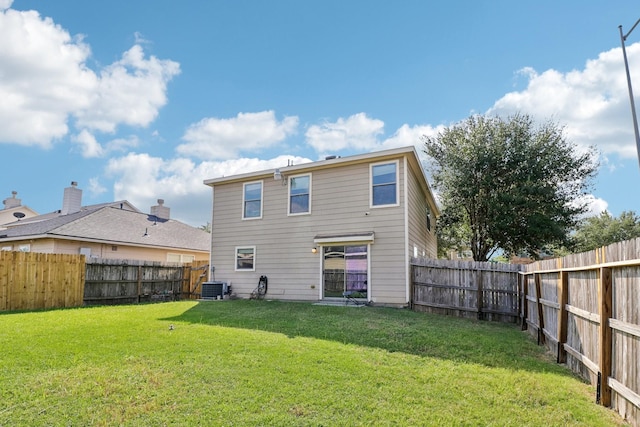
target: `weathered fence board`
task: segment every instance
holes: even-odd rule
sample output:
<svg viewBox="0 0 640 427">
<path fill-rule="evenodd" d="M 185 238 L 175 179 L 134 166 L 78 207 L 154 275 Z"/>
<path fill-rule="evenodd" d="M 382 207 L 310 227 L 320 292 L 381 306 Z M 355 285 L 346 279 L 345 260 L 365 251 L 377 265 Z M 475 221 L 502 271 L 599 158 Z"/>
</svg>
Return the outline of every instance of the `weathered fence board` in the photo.
<svg viewBox="0 0 640 427">
<path fill-rule="evenodd" d="M 85 305 L 108 304 L 124 304 L 144 302 L 174 300 L 184 298 L 198 298 L 199 292 L 194 292 L 208 276 L 208 262 L 202 261 L 187 264 L 124 260 L 86 258 L 82 255 L 51 254 L 3 251 L 0 254 L 0 311 L 72 307 Z"/>
<path fill-rule="evenodd" d="M 417 311 L 426 311 L 463 317 L 474 317 L 485 320 L 497 320 L 517 323 L 519 316 L 518 286 L 517 288 L 519 266 L 493 263 L 482 263 L 425 259 L 416 259 L 411 259 L 412 283 L 412 306 Z"/>
<path fill-rule="evenodd" d="M 491 318 L 494 313 L 504 314 L 516 307 L 514 316 L 531 335 L 557 356 L 558 361 L 598 386 L 597 400 L 603 405 L 612 407 L 635 427 L 640 427 L 640 239 L 634 239 L 584 253 L 574 254 L 561 258 L 541 261 L 520 267 L 519 278 L 510 277 L 508 272 L 495 271 L 488 265 L 466 262 L 412 259 L 412 304 L 415 310 L 467 317 Z"/>
<path fill-rule="evenodd" d="M 589 252 L 571 255 L 554 260 L 555 266 L 550 262 L 538 262 L 526 266 L 523 275 L 523 286 L 528 304 L 523 324 L 530 327 L 530 333 L 537 333 L 536 327 L 542 324 L 545 338 L 544 343 L 552 351 L 557 352 L 559 362 L 566 362 L 571 369 L 598 386 L 597 400 L 603 405 L 612 407 L 634 426 L 640 426 L 640 238 L 618 243 Z M 537 277 L 540 282 L 540 299 L 532 290 L 531 284 Z M 558 284 L 554 291 L 553 281 Z"/>
<path fill-rule="evenodd" d="M 195 261 L 184 267 L 185 271 L 183 273 L 182 297 L 185 299 L 199 299 L 201 295 L 202 284 L 208 280 L 209 274 L 209 261 Z"/>
<path fill-rule="evenodd" d="M 84 301 L 86 305 L 102 304 L 107 305 L 159 301 L 168 301 L 180 299 L 183 286 L 183 278 L 184 269 L 182 264 L 145 261 L 98 259 L 87 259 L 86 268 L 86 277 L 84 291 Z"/>
<path fill-rule="evenodd" d="M 22 252 L 0 251 L 0 311 L 44 309 L 81 306 L 83 302 L 83 285 L 85 273 L 84 255 L 51 254 Z"/>
</svg>

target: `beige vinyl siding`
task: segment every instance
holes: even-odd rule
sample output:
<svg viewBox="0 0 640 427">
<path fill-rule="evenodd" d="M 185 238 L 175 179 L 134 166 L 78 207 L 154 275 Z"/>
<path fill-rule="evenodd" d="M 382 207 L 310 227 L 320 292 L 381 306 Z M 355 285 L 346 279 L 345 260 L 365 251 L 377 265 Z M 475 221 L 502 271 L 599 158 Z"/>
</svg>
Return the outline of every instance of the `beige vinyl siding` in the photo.
<svg viewBox="0 0 640 427">
<path fill-rule="evenodd" d="M 194 255 L 196 260 L 208 260 L 210 254 L 199 252 L 175 250 L 171 249 L 147 248 L 122 245 L 117 245 L 117 251 L 112 250 L 113 245 L 100 243 L 48 238 L 7 242 L 3 245 L 11 245 L 14 250 L 18 250 L 19 245 L 30 244 L 30 252 L 68 254 L 80 254 L 80 248 L 90 248 L 92 257 L 112 259 L 121 259 L 142 260 L 166 262 L 168 253 L 175 254 Z"/>
<path fill-rule="evenodd" d="M 414 246 L 418 248 L 418 257 L 423 257 L 432 258 L 437 258 L 437 241 L 435 231 L 436 220 L 435 215 L 435 211 L 431 209 L 432 214 L 431 223 L 431 232 L 426 227 L 427 219 L 428 196 L 424 191 L 415 173 L 409 173 L 409 179 L 408 186 L 410 205 L 410 209 L 408 210 L 409 244 L 408 248 L 410 256 L 414 256 Z"/>
<path fill-rule="evenodd" d="M 272 178 L 264 180 L 263 193 L 263 219 L 247 221 L 241 221 L 242 189 L 242 182 L 216 186 L 214 192 L 214 224 L 212 228 L 212 259 L 216 280 L 231 282 L 233 291 L 242 297 L 248 297 L 250 293 L 257 286 L 260 275 L 265 275 L 269 278 L 268 295 L 282 299 L 302 300 L 317 299 L 319 290 L 319 254 L 312 254 L 313 240 L 309 240 L 310 227 L 303 224 L 310 215 L 298 216 L 287 216 L 288 188 Z M 235 247 L 255 246 L 255 271 L 235 271 Z"/>
<path fill-rule="evenodd" d="M 195 260 L 208 260 L 208 254 L 199 252 L 178 250 L 175 249 L 149 248 L 119 244 L 102 243 L 67 240 L 55 240 L 54 253 L 76 254 L 80 253 L 80 248 L 90 248 L 92 257 L 111 259 L 120 259 L 143 260 L 164 262 L 168 262 L 168 254 L 191 255 L 195 257 Z M 113 250 L 115 246 L 117 250 Z"/>
<path fill-rule="evenodd" d="M 405 263 L 406 245 L 405 241 L 403 207 L 404 202 L 403 161 L 399 162 L 399 178 L 398 187 L 400 206 L 370 208 L 370 163 L 380 162 L 376 161 L 312 170 L 311 215 L 287 216 L 288 188 L 268 175 L 261 177 L 252 176 L 250 180 L 263 179 L 263 216 L 261 220 L 241 221 L 242 182 L 217 183 L 213 191 L 214 197 L 211 256 L 216 280 L 231 282 L 232 290 L 241 297 L 247 297 L 256 286 L 261 275 L 267 275 L 269 280 L 267 297 L 295 300 L 317 300 L 321 294 L 321 251 L 313 255 L 314 237 L 318 235 L 375 232 L 375 238 L 370 251 L 371 274 L 369 279 L 372 301 L 381 303 L 405 304 Z M 234 272 L 235 250 L 236 246 L 256 246 L 255 272 Z"/>
</svg>

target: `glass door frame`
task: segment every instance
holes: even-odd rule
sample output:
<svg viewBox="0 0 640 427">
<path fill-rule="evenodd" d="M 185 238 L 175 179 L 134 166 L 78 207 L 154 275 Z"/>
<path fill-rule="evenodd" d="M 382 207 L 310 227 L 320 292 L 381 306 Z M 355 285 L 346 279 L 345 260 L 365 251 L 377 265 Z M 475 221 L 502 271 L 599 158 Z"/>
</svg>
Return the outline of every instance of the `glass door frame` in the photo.
<svg viewBox="0 0 640 427">
<path fill-rule="evenodd" d="M 353 247 L 364 246 L 366 250 L 366 295 L 363 291 L 363 297 L 357 297 L 367 301 L 368 303 L 371 299 L 371 242 L 359 242 L 348 241 L 344 242 L 324 243 L 319 245 L 320 261 L 319 273 L 320 275 L 320 288 L 319 293 L 320 299 L 327 300 L 344 300 L 343 291 L 341 291 L 339 295 L 325 296 L 325 252 L 327 248 L 334 247 L 344 247 L 346 252 L 346 247 Z M 345 265 L 344 273 L 345 277 L 344 290 L 347 289 L 346 279 L 347 270 Z"/>
</svg>

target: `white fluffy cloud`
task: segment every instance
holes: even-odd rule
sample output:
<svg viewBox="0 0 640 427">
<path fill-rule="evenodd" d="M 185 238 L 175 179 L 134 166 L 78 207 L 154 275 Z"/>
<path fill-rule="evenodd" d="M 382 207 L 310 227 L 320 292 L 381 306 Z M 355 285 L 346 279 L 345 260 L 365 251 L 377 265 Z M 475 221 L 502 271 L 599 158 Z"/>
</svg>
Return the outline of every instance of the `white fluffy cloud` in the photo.
<svg viewBox="0 0 640 427">
<path fill-rule="evenodd" d="M 0 64 L 0 100 L 0 142 L 12 142 L 28 145 L 49 146 L 53 140 L 66 135 L 68 131 L 67 119 L 69 114 L 87 107 L 89 103 L 89 93 L 96 84 L 96 75 L 85 67 L 85 61 L 90 54 L 90 48 L 83 43 L 80 37 L 73 38 L 50 19 L 41 18 L 36 11 L 21 12 L 8 9 L 0 13 Z"/>
<path fill-rule="evenodd" d="M 566 135 L 572 141 L 582 146 L 595 145 L 606 155 L 614 153 L 627 158 L 636 156 L 635 142 L 623 58 L 621 48 L 616 48 L 600 54 L 596 59 L 587 61 L 584 69 L 563 73 L 556 70 L 549 70 L 539 73 L 529 67 L 519 71 L 527 80 L 527 86 L 524 90 L 508 93 L 496 102 L 487 113 L 502 115 L 511 114 L 517 111 L 527 113 L 540 120 L 551 119 L 566 126 Z M 630 70 L 640 69 L 640 42 L 627 47 Z M 636 74 L 631 78 L 640 87 L 640 75 Z"/>
<path fill-rule="evenodd" d="M 146 126 L 156 118 L 159 109 L 167 103 L 166 95 L 167 83 L 180 72 L 179 64 L 169 60 L 161 60 L 153 56 L 146 59 L 142 48 L 139 44 L 134 46 L 122 55 L 122 59 L 110 65 L 102 70 L 96 86 L 91 93 L 91 101 L 89 106 L 74 113 L 80 126 L 105 132 L 113 132 L 118 124 L 125 124 L 133 126 Z"/>
<path fill-rule="evenodd" d="M 446 126 L 442 125 L 434 127 L 430 125 L 419 125 L 411 126 L 404 124 L 390 137 L 382 142 L 382 148 L 391 148 L 415 145 L 419 155 L 422 155 L 422 148 L 423 143 L 422 140 L 423 136 L 434 137 L 440 132 L 444 130 Z"/>
<path fill-rule="evenodd" d="M 334 122 L 326 122 L 320 125 L 313 125 L 308 128 L 305 135 L 308 144 L 314 148 L 318 153 L 328 153 L 335 152 L 349 148 L 363 151 L 375 149 L 379 145 L 378 136 L 384 133 L 384 122 L 380 120 L 369 118 L 366 114 L 361 112 L 353 115 L 345 119 L 341 118 Z"/>
<path fill-rule="evenodd" d="M 89 132 L 84 128 L 79 134 L 72 136 L 72 141 L 77 144 L 83 157 L 87 158 L 94 157 L 99 157 L 103 155 L 104 151 L 101 145 L 97 141 L 94 135 Z"/>
<path fill-rule="evenodd" d="M 92 131 L 113 132 L 118 125 L 146 126 L 157 116 L 159 108 L 166 104 L 166 85 L 179 71 L 179 65 L 173 61 L 145 58 L 142 48 L 137 44 L 123 54 L 122 59 L 96 73 L 85 64 L 91 55 L 90 47 L 83 42 L 82 36 L 73 37 L 51 19 L 42 17 L 35 11 L 20 11 L 9 9 L 11 2 L 0 0 L 0 62 L 0 142 L 40 146 L 48 149 L 54 141 L 68 135 L 70 124 L 74 117 L 79 133 L 85 129 Z M 96 141 L 90 142 L 86 134 L 79 134 L 79 142 L 91 151 L 99 151 Z"/>
<path fill-rule="evenodd" d="M 254 113 L 240 113 L 234 118 L 206 118 L 190 126 L 182 139 L 187 142 L 176 147 L 177 153 L 185 156 L 202 158 L 207 160 L 220 159 L 228 159 L 236 157 L 241 153 L 257 152 L 282 141 L 287 137 L 297 132 L 298 118 L 294 116 L 286 116 L 282 121 L 278 121 L 273 110 Z"/>
<path fill-rule="evenodd" d="M 608 207 L 608 203 L 604 200 L 596 197 L 592 195 L 585 195 L 584 200 L 588 206 L 588 212 L 584 213 L 584 217 L 597 216 L 601 214 L 602 212 L 606 211 Z"/>
<path fill-rule="evenodd" d="M 327 154 L 334 154 L 341 151 L 361 153 L 414 145 L 420 155 L 423 136 L 434 136 L 445 127 L 442 125 L 434 127 L 430 125 L 412 125 L 404 124 L 387 138 L 383 138 L 384 130 L 384 124 L 382 120 L 370 118 L 364 113 L 359 113 L 346 118 L 339 118 L 334 122 L 326 122 L 322 124 L 310 126 L 306 133 L 306 142 L 317 151 L 321 157 Z"/>
</svg>

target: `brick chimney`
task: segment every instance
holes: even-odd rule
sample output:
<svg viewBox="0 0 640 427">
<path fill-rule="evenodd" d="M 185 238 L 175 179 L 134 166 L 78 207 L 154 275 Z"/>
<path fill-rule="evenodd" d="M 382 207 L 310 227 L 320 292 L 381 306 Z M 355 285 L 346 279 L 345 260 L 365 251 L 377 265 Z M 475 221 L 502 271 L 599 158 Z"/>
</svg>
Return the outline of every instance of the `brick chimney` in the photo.
<svg viewBox="0 0 640 427">
<path fill-rule="evenodd" d="M 12 191 L 12 197 L 4 200 L 3 199 L 4 209 L 9 209 L 21 206 L 21 199 L 16 198 L 17 194 L 17 192 L 16 191 Z"/>
<path fill-rule="evenodd" d="M 63 204 L 61 211 L 61 215 L 65 215 L 75 213 L 81 211 L 82 195 L 82 190 L 77 188 L 77 182 L 71 181 L 71 186 L 64 189 Z"/>
<path fill-rule="evenodd" d="M 151 214 L 159 219 L 163 220 L 167 220 L 170 219 L 170 208 L 165 206 L 164 205 L 164 200 L 162 199 L 157 199 L 157 201 L 158 205 L 154 206 L 151 207 Z"/>
</svg>

